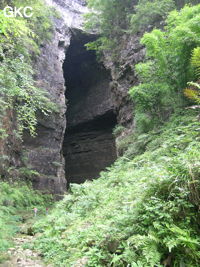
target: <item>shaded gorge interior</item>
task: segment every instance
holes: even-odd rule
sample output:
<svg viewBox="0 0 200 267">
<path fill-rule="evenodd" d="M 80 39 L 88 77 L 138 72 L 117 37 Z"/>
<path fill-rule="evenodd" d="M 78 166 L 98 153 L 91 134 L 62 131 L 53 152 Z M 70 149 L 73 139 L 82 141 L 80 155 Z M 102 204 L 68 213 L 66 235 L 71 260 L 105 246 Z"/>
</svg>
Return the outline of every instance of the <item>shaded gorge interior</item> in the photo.
<svg viewBox="0 0 200 267">
<path fill-rule="evenodd" d="M 113 129 L 116 124 L 116 116 L 114 111 L 110 89 L 109 85 L 111 80 L 110 74 L 101 63 L 97 61 L 95 52 L 89 51 L 85 48 L 85 44 L 95 39 L 79 32 L 74 34 L 69 47 L 66 53 L 66 57 L 63 68 L 66 86 L 66 91 L 67 111 L 66 115 L 67 119 L 67 126 L 63 146 L 63 152 L 65 159 L 66 167 L 66 178 L 68 183 L 81 183 L 89 179 L 97 178 L 100 172 L 113 163 L 116 158 L 115 140 L 112 133 Z"/>
</svg>

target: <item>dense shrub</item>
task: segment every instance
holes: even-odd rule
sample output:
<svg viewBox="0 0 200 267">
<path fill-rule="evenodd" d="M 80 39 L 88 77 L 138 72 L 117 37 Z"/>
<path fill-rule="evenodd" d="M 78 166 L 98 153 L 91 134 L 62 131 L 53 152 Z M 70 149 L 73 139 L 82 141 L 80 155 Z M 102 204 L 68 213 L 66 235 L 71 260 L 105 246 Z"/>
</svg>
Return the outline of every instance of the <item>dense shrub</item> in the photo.
<svg viewBox="0 0 200 267">
<path fill-rule="evenodd" d="M 12 238 L 14 234 L 19 230 L 19 226 L 18 226 L 22 219 L 23 215 L 27 214 L 31 215 L 31 212 L 33 215 L 33 208 L 36 206 L 41 210 L 45 208 L 46 202 L 49 207 L 51 200 L 51 196 L 42 196 L 42 194 L 33 190 L 31 187 L 25 184 L 11 184 L 3 182 L 0 182 L 0 227 L 1 231 L 0 232 L 0 263 L 1 261 L 1 257 L 3 254 L 12 243 Z"/>
<path fill-rule="evenodd" d="M 88 48 L 100 51 L 108 49 L 116 48 L 119 39 L 122 35 L 128 28 L 129 24 L 129 20 L 128 15 L 133 9 L 133 0 L 123 0 L 125 1 L 117 0 L 87 0 L 88 5 L 92 11 L 85 16 L 86 21 L 85 24 L 86 29 L 96 31 L 101 35 L 96 41 L 92 42 L 87 45 Z"/>
<path fill-rule="evenodd" d="M 174 115 L 170 122 L 157 133 L 151 132 L 152 139 L 146 146 L 146 152 L 137 157 L 125 156 L 117 160 L 113 167 L 102 173 L 100 179 L 80 185 L 73 185 L 71 194 L 66 195 L 65 197 L 45 220 L 38 222 L 35 226 L 35 230 L 42 233 L 34 246 L 41 250 L 44 256 L 56 266 L 75 266 L 84 262 L 88 266 L 133 266 L 137 267 L 158 266 L 166 266 L 167 262 L 171 266 L 199 266 L 200 262 L 199 216 L 198 212 L 200 194 L 199 173 L 200 156 L 199 137 L 199 123 L 193 110 Z"/>
<path fill-rule="evenodd" d="M 155 0 L 151 1 L 145 0 L 139 0 L 136 6 L 135 7 L 135 11 L 133 15 L 131 17 L 131 29 L 134 33 L 138 31 L 145 31 L 147 30 L 149 26 L 153 26 L 156 22 L 158 23 L 164 20 L 169 12 L 173 10 L 176 6 L 174 0 Z"/>
<path fill-rule="evenodd" d="M 85 26 L 87 30 L 91 30 L 96 32 L 101 36 L 95 41 L 87 44 L 88 49 L 96 50 L 97 52 L 101 52 L 105 50 L 111 50 L 115 56 L 119 53 L 121 42 L 121 38 L 123 34 L 134 34 L 138 32 L 142 32 L 147 31 L 151 28 L 156 25 L 161 27 L 163 23 L 170 11 L 176 8 L 179 9 L 186 4 L 194 5 L 199 3 L 198 0 L 130 0 L 87 0 L 89 8 L 91 8 L 91 12 L 85 16 Z"/>
<path fill-rule="evenodd" d="M 200 74 L 200 47 L 198 47 L 193 50 L 191 61 L 191 64 L 194 68 L 195 69 L 196 77 L 197 81 L 195 82 L 188 82 L 188 86 L 184 91 L 185 96 L 187 97 L 198 104 L 200 104 L 200 86 L 199 82 Z"/>
<path fill-rule="evenodd" d="M 174 11 L 168 16 L 167 21 L 166 31 L 155 29 L 150 33 L 146 33 L 140 42 L 146 46 L 146 58 L 145 62 L 137 64 L 135 68 L 139 78 L 140 82 L 139 86 L 135 86 L 130 90 L 130 94 L 135 104 L 136 122 L 139 131 L 143 132 L 151 130 L 152 128 L 165 121 L 173 111 L 179 107 L 184 106 L 184 97 L 183 90 L 186 86 L 188 81 L 194 78 L 194 73 L 191 68 L 190 59 L 192 50 L 200 44 L 200 27 L 199 23 L 200 19 L 200 5 L 190 7 L 186 5 L 180 12 Z"/>
<path fill-rule="evenodd" d="M 198 0 L 150 0 L 152 1 L 146 0 L 139 0 L 135 6 L 134 10 L 134 14 L 131 17 L 130 26 L 131 24 L 131 31 L 132 33 L 136 33 L 138 31 L 142 32 L 146 31 L 151 27 L 157 25 L 155 26 L 161 27 L 169 12 L 177 8 L 178 9 L 182 8 L 185 4 L 187 4 L 194 5 L 199 3 Z"/>
</svg>

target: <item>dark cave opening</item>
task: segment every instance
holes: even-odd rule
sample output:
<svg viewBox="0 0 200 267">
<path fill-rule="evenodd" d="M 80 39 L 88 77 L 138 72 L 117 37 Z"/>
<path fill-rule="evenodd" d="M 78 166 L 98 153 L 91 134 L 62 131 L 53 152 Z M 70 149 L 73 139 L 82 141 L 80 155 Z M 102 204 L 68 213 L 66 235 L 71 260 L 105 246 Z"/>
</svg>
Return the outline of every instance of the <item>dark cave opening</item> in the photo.
<svg viewBox="0 0 200 267">
<path fill-rule="evenodd" d="M 85 44 L 93 40 L 93 37 L 79 33 L 73 36 L 71 43 L 66 53 L 66 57 L 63 68 L 66 86 L 67 111 L 66 113 L 67 125 L 63 145 L 63 154 L 65 158 L 66 177 L 68 184 L 73 183 L 81 183 L 86 180 L 90 180 L 98 177 L 100 172 L 110 165 L 115 161 L 116 157 L 115 139 L 112 133 L 113 129 L 117 122 L 116 121 L 109 84 L 111 80 L 110 74 L 101 63 L 97 62 L 95 51 L 89 51 L 85 48 Z"/>
</svg>

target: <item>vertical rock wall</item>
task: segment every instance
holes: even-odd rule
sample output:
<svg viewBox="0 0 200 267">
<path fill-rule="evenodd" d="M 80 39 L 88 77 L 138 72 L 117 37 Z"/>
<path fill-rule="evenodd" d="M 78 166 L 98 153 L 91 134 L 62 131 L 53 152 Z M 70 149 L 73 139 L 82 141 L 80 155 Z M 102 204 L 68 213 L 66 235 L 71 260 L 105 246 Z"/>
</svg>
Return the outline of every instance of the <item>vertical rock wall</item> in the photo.
<svg viewBox="0 0 200 267">
<path fill-rule="evenodd" d="M 114 62 L 112 58 L 109 54 L 105 54 L 104 63 L 99 64 L 96 60 L 92 52 L 85 53 L 84 46 L 85 43 L 95 38 L 93 34 L 86 34 L 83 29 L 83 16 L 88 10 L 83 0 L 46 0 L 47 4 L 55 7 L 61 15 L 60 19 L 54 19 L 54 27 L 52 39 L 49 43 L 48 40 L 41 48 L 41 54 L 37 59 L 34 67 L 36 71 L 35 78 L 36 84 L 46 90 L 50 94 L 51 100 L 59 106 L 59 111 L 48 117 L 38 114 L 39 120 L 37 131 L 38 134 L 36 138 L 32 138 L 26 133 L 24 137 L 23 150 L 23 157 L 26 158 L 26 166 L 37 171 L 39 175 L 34 177 L 33 182 L 34 187 L 41 190 L 58 194 L 62 194 L 66 189 L 66 176 L 69 181 L 78 183 L 91 178 L 97 177 L 99 172 L 114 161 L 116 157 L 115 141 L 112 134 L 112 130 L 116 123 L 124 125 L 128 130 L 134 127 L 133 114 L 133 107 L 131 102 L 128 97 L 128 91 L 131 86 L 138 82 L 133 70 L 134 64 L 141 60 L 144 54 L 138 36 L 128 37 L 124 36 L 118 62 Z M 68 106 L 67 117 L 67 125 L 66 122 L 66 109 Z M 65 81 L 67 88 L 65 96 Z M 65 73 L 65 80 L 63 76 L 63 70 Z M 16 167 L 20 162 L 15 162 Z M 66 99 L 69 100 L 66 106 Z M 63 152 L 65 157 L 64 161 Z"/>
<path fill-rule="evenodd" d="M 134 127 L 134 108 L 133 103 L 128 94 L 129 89 L 138 83 L 138 79 L 135 72 L 134 67 L 137 63 L 141 62 L 144 58 L 145 51 L 143 46 L 140 44 L 140 40 L 141 36 L 136 34 L 131 36 L 127 34 L 124 34 L 119 45 L 117 59 L 112 57 L 112 52 L 105 52 L 104 57 L 104 66 L 111 71 L 112 81 L 111 86 L 111 90 L 113 97 L 113 104 L 116 108 L 117 118 L 118 124 L 125 126 L 128 130 L 132 131 Z"/>
<path fill-rule="evenodd" d="M 26 166 L 36 171 L 40 174 L 31 179 L 35 188 L 44 191 L 62 195 L 66 189 L 65 166 L 62 149 L 65 130 L 66 128 L 66 122 L 65 81 L 63 75 L 63 71 L 62 67 L 65 59 L 65 53 L 70 44 L 72 33 L 72 29 L 81 29 L 83 20 L 82 15 L 87 9 L 84 5 L 83 1 L 46 0 L 47 4 L 56 8 L 60 14 L 62 18 L 54 18 L 54 26 L 52 39 L 46 42 L 41 49 L 41 54 L 36 60 L 34 68 L 36 71 L 35 80 L 37 85 L 47 91 L 50 95 L 52 101 L 58 105 L 59 111 L 45 118 L 42 114 L 38 114 L 37 138 L 32 138 L 27 134 L 24 135 L 23 150 L 24 158 L 26 158 Z"/>
<path fill-rule="evenodd" d="M 62 154 L 62 145 L 66 124 L 65 114 L 66 110 L 65 99 L 65 90 L 62 66 L 65 56 L 65 49 L 69 44 L 71 35 L 69 30 L 61 19 L 55 19 L 55 25 L 52 40 L 44 44 L 41 50 L 41 54 L 37 59 L 34 67 L 36 71 L 35 77 L 36 85 L 48 92 L 52 100 L 58 107 L 58 112 L 54 113 L 49 116 L 45 116 L 42 114 L 38 114 L 38 121 L 37 134 L 36 138 L 32 138 L 28 135 L 25 135 L 23 144 L 25 156 L 28 158 L 28 166 L 39 173 L 39 176 L 35 176 L 33 180 L 33 184 L 36 189 L 52 192 L 56 194 L 62 194 L 66 189 L 66 182 L 64 170 L 64 162 Z"/>
<path fill-rule="evenodd" d="M 65 75 L 66 85 L 66 98 L 68 102 L 67 119 L 67 127 L 63 146 L 63 150 L 66 162 L 66 176 L 68 181 L 74 183 L 80 183 L 86 180 L 97 178 L 100 172 L 113 163 L 116 158 L 115 140 L 112 132 L 116 122 L 116 115 L 114 109 L 110 87 L 111 78 L 110 73 L 103 65 L 97 61 L 96 54 L 92 51 L 87 51 L 84 45 L 90 41 L 92 37 L 81 32 L 75 32 L 66 55 L 66 59 L 63 67 Z"/>
<path fill-rule="evenodd" d="M 21 166 L 21 162 L 20 158 L 21 154 L 21 142 L 18 137 L 15 130 L 17 129 L 16 116 L 15 112 L 11 108 L 7 108 L 9 109 L 4 110 L 3 114 L 0 114 L 1 124 L 1 128 L 5 130 L 6 131 L 1 133 L 0 144 L 0 178 L 2 179 L 13 178 L 17 177 L 18 171 L 15 169 Z M 16 168 L 12 168 L 15 166 Z"/>
<path fill-rule="evenodd" d="M 139 42 L 140 36 L 128 37 L 125 35 L 119 50 L 118 63 L 114 62 L 110 54 L 105 54 L 104 65 L 98 63 L 91 52 L 85 53 L 84 44 L 94 39 L 94 35 L 84 33 L 83 26 L 83 14 L 88 11 L 84 1 L 80 0 L 46 0 L 48 4 L 53 6 L 58 10 L 61 15 L 62 19 L 55 21 L 55 29 L 53 41 L 42 48 L 42 55 L 38 60 L 37 65 L 37 75 L 36 79 L 39 85 L 46 89 L 51 95 L 54 102 L 61 105 L 61 109 L 59 113 L 47 118 L 40 117 L 38 131 L 38 136 L 34 141 L 29 137 L 26 138 L 25 145 L 30 163 L 34 169 L 38 170 L 42 175 L 34 179 L 35 187 L 39 189 L 49 189 L 57 193 L 62 193 L 66 186 L 64 171 L 66 172 L 66 177 L 69 182 L 82 182 L 86 179 L 96 178 L 100 171 L 111 164 L 115 160 L 116 156 L 115 140 L 112 134 L 113 127 L 118 123 L 126 127 L 127 131 L 131 131 L 134 126 L 133 115 L 133 106 L 128 96 L 128 89 L 138 82 L 133 70 L 133 66 L 142 59 L 144 52 Z M 66 118 L 65 117 L 65 90 L 64 85 L 66 81 L 67 117 L 67 127 L 65 131 Z M 63 69 L 65 73 L 65 80 L 64 82 L 62 67 L 65 58 L 65 61 Z M 64 163 L 62 152 L 64 153 L 66 166 Z"/>
</svg>

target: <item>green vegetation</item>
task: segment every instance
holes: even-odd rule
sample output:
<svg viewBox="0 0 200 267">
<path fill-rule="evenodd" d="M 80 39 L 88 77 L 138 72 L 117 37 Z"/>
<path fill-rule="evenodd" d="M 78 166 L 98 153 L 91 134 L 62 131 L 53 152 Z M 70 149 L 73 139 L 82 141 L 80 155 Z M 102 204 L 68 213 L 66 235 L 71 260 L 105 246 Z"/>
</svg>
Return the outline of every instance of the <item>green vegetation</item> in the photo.
<svg viewBox="0 0 200 267">
<path fill-rule="evenodd" d="M 123 132 L 125 129 L 126 128 L 122 125 L 118 125 L 114 128 L 113 133 L 115 137 L 118 137 L 122 132 L 123 134 Z"/>
<path fill-rule="evenodd" d="M 106 0 L 87 0 L 89 8 L 90 8 L 94 11 L 86 15 L 86 21 L 85 25 L 86 29 L 93 30 L 98 30 L 102 36 L 96 41 L 92 42 L 87 45 L 88 49 L 92 49 L 101 51 L 106 49 L 110 49 L 116 47 L 118 41 L 121 36 L 126 30 L 129 24 L 129 20 L 127 15 L 129 11 L 133 8 L 131 0 L 114 0 L 110 1 Z"/>
<path fill-rule="evenodd" d="M 199 112 L 184 107 L 190 103 L 184 96 L 184 89 L 189 81 L 197 79 L 196 73 L 199 69 L 200 5 L 186 6 L 179 11 L 174 10 L 167 16 L 166 25 L 164 30 L 155 29 L 143 36 L 142 42 L 146 47 L 146 59 L 135 67 L 139 78 L 139 84 L 129 91 L 135 105 L 136 131 L 128 136 L 119 140 L 118 149 L 124 153 L 111 168 L 101 174 L 100 178 L 92 182 L 87 182 L 82 185 L 72 185 L 71 193 L 66 195 L 63 201 L 59 202 L 48 217 L 35 224 L 35 231 L 41 233 L 34 246 L 41 251 L 45 258 L 56 266 L 77 266 L 84 263 L 87 267 L 106 266 L 124 267 L 185 266 L 200 266 L 199 210 L 200 192 L 199 172 L 200 162 L 200 134 Z M 102 49 L 107 49 L 109 44 L 104 41 L 110 40 L 109 25 L 109 11 L 115 16 L 115 10 L 111 10 L 111 1 L 90 1 L 101 13 L 92 13 L 101 20 L 99 24 L 103 38 L 94 43 L 88 45 L 89 48 Z M 150 17 L 140 23 L 145 25 L 151 21 L 157 20 L 157 15 L 164 18 L 175 3 L 180 7 L 184 2 L 160 1 L 166 4 L 162 15 L 157 11 L 149 13 Z M 114 135 L 119 135 L 124 129 L 120 124 L 114 130 Z M 115 36 L 122 34 L 127 26 L 121 27 L 116 23 L 118 32 Z M 154 8 L 157 1 L 151 1 L 146 10 Z M 148 12 L 139 8 L 135 16 L 144 11 L 142 18 Z M 119 6 L 123 9 L 127 3 L 124 3 Z M 138 5 L 144 4 L 146 1 L 139 1 Z M 123 14 L 129 16 L 130 12 L 128 11 Z M 125 26 L 129 20 L 125 19 Z M 117 9 L 116 13 L 121 12 Z M 96 24 L 95 19 L 91 17 Z"/>
<path fill-rule="evenodd" d="M 200 86 L 199 81 L 195 82 L 188 82 L 189 87 L 184 90 L 184 92 L 185 96 L 199 104 L 200 104 L 200 93 L 199 95 L 200 90 Z M 200 47 L 198 47 L 194 49 L 192 54 L 191 65 L 194 67 L 197 79 L 200 78 Z"/>
<path fill-rule="evenodd" d="M 89 7 L 93 10 L 85 16 L 85 26 L 87 30 L 97 31 L 101 36 L 95 41 L 87 44 L 88 49 L 95 50 L 99 53 L 106 50 L 112 50 L 115 57 L 118 51 L 119 53 L 121 42 L 121 38 L 124 33 L 134 34 L 134 33 L 147 31 L 149 27 L 151 28 L 156 25 L 159 26 L 163 23 L 170 11 L 174 10 L 175 8 L 179 9 L 186 4 L 194 5 L 199 3 L 198 0 L 140 0 L 132 1 L 128 0 L 124 1 L 118 0 L 87 0 Z"/>
<path fill-rule="evenodd" d="M 145 0 L 139 0 L 134 8 L 134 13 L 131 17 L 130 26 L 131 24 L 131 32 L 135 33 L 139 31 L 142 32 L 147 31 L 148 27 L 157 26 L 159 27 L 161 22 L 163 25 L 163 23 L 170 11 L 174 10 L 175 8 L 179 9 L 183 7 L 186 4 L 190 4 L 190 5 L 199 3 L 198 0 L 189 1 L 185 0 L 151 0 L 153 1 Z"/>
<path fill-rule="evenodd" d="M 42 112 L 46 115 L 57 108 L 50 102 L 48 94 L 41 89 L 36 87 L 33 78 L 34 71 L 31 63 L 39 52 L 39 45 L 46 39 L 50 37 L 51 26 L 51 22 L 49 17 L 51 14 L 50 10 L 45 6 L 42 0 L 33 1 L 17 0 L 10 3 L 16 6 L 24 6 L 28 4 L 32 6 L 35 14 L 31 19 L 19 18 L 6 18 L 1 10 L 0 13 L 0 80 L 1 94 L 0 92 L 1 112 L 1 126 L 0 137 L 5 139 L 6 135 L 4 130 L 3 119 L 9 111 L 13 110 L 16 115 L 18 125 L 16 131 L 17 129 L 21 135 L 24 129 L 29 129 L 30 134 L 34 136 L 37 123 L 36 113 L 40 110 Z"/>
<path fill-rule="evenodd" d="M 25 184 L 10 183 L 0 182 L 0 230 L 1 228 L 0 235 L 0 263 L 4 258 L 4 254 L 8 248 L 12 245 L 12 238 L 15 233 L 19 231 L 19 225 L 22 221 L 25 215 L 32 213 L 32 217 L 33 215 L 33 208 L 36 206 L 40 211 L 44 211 L 47 202 L 49 207 L 51 200 L 51 196 L 42 196 L 40 192 L 33 191 L 31 187 Z"/>
<path fill-rule="evenodd" d="M 159 23 L 166 18 L 167 14 L 171 11 L 176 8 L 175 1 L 173 0 L 157 0 L 151 1 L 143 0 L 139 0 L 136 6 L 135 7 L 135 13 L 132 15 L 131 20 L 131 28 L 132 32 L 142 31 L 146 31 L 147 27 L 149 26 L 153 26 L 155 22 Z"/>
<path fill-rule="evenodd" d="M 50 96 L 42 89 L 36 86 L 33 76 L 34 75 L 33 64 L 40 52 L 40 46 L 43 42 L 50 41 L 52 24 L 50 17 L 54 12 L 46 7 L 43 0 L 16 0 L 10 1 L 6 0 L 0 3 L 0 8 L 2 9 L 8 4 L 14 6 L 32 6 L 34 10 L 34 16 L 28 19 L 17 17 L 18 18 L 5 17 L 1 9 L 0 12 L 0 173 L 0 179 L 2 179 L 3 174 L 13 170 L 14 166 L 7 166 L 8 156 L 4 154 L 3 145 L 8 146 L 5 139 L 11 134 L 16 141 L 22 138 L 22 133 L 26 128 L 33 137 L 36 133 L 37 115 L 39 111 L 46 115 L 58 109 L 50 100 Z M 5 258 L 3 254 L 12 243 L 11 239 L 15 233 L 19 230 L 18 226 L 26 212 L 32 212 L 34 205 L 41 208 L 50 197 L 44 197 L 39 193 L 34 191 L 28 186 L 24 184 L 7 183 L 0 181 L 0 262 Z M 27 178 L 33 175 L 39 175 L 34 170 L 30 170 L 26 168 L 19 169 L 20 178 L 25 177 Z"/>
<path fill-rule="evenodd" d="M 71 191 L 59 202 L 49 215 L 39 220 L 34 226 L 35 233 L 40 233 L 33 246 L 43 254 L 46 260 L 52 262 L 54 266 L 62 266 L 66 267 L 77 266 L 99 267 L 104 266 L 123 267 L 163 267 L 167 266 L 178 267 L 186 266 L 191 267 L 200 266 L 200 227 L 199 214 L 200 192 L 200 132 L 199 111 L 188 108 L 189 104 L 199 104 L 200 30 L 200 5 L 192 6 L 197 1 L 173 0 L 138 0 L 133 6 L 131 0 L 88 0 L 89 6 L 93 10 L 86 18 L 86 28 L 100 31 L 100 38 L 95 42 L 88 44 L 88 48 L 103 51 L 111 49 L 115 54 L 122 44 L 119 40 L 125 34 L 131 34 L 145 31 L 148 26 L 152 27 L 162 21 L 162 29 L 155 29 L 142 37 L 141 42 L 146 48 L 145 60 L 135 66 L 139 81 L 138 85 L 130 89 L 130 96 L 134 102 L 135 130 L 123 139 L 123 133 L 127 130 L 121 125 L 116 126 L 113 132 L 118 139 L 118 150 L 123 155 L 95 181 L 71 186 Z M 37 120 L 36 115 L 39 110 L 46 115 L 56 109 L 43 90 L 34 85 L 32 62 L 39 53 L 39 47 L 43 40 L 50 38 L 51 26 L 47 8 L 43 8 L 43 1 L 16 0 L 11 2 L 17 5 L 31 3 L 37 10 L 37 16 L 29 20 L 19 18 L 7 19 L 0 13 L 0 83 L 1 89 L 0 96 L 2 125 L 0 129 L 1 139 L 6 137 L 7 133 L 2 118 L 14 108 L 17 120 L 17 134 L 21 135 L 24 129 L 28 130 L 34 137 Z M 10 239 L 13 234 L 18 231 L 18 224 L 22 219 L 24 210 L 30 212 L 36 204 L 43 210 L 47 199 L 25 185 L 12 185 L 0 182 L 0 253 L 4 252 L 11 244 Z M 19 175 L 27 177 L 39 174 L 33 170 L 21 167 Z M 60 166 L 55 160 L 52 165 Z M 192 5 L 183 6 L 187 2 Z"/>
<path fill-rule="evenodd" d="M 167 261 L 172 266 L 199 266 L 200 262 L 199 216 L 198 212 L 200 193 L 199 175 L 200 151 L 200 139 L 199 130 L 200 124 L 197 120 L 197 114 L 193 111 L 183 111 L 174 115 L 166 125 L 155 132 L 149 133 L 152 140 L 146 145 L 145 152 L 139 156 L 124 156 L 117 160 L 113 167 L 102 173 L 100 179 L 80 185 L 73 185 L 71 194 L 66 195 L 63 201 L 59 203 L 46 220 L 40 221 L 35 225 L 36 232 L 43 232 L 38 239 L 35 247 L 41 250 L 44 256 L 56 266 L 70 266 L 81 261 L 86 262 L 86 266 L 133 266 L 137 267 L 158 266 L 164 266 Z"/>
<path fill-rule="evenodd" d="M 166 120 L 175 109 L 184 106 L 184 97 L 183 90 L 186 86 L 188 81 L 194 78 L 194 74 L 190 63 L 191 53 L 194 48 L 200 45 L 200 5 L 191 7 L 185 6 L 180 12 L 174 11 L 168 16 L 167 21 L 166 31 L 155 29 L 150 33 L 146 33 L 143 37 L 141 41 L 146 47 L 146 59 L 144 63 L 137 64 L 135 68 L 140 80 L 140 84 L 134 87 L 130 90 L 130 94 L 135 104 L 135 117 L 138 131 L 143 132 L 147 132 Z"/>
</svg>

